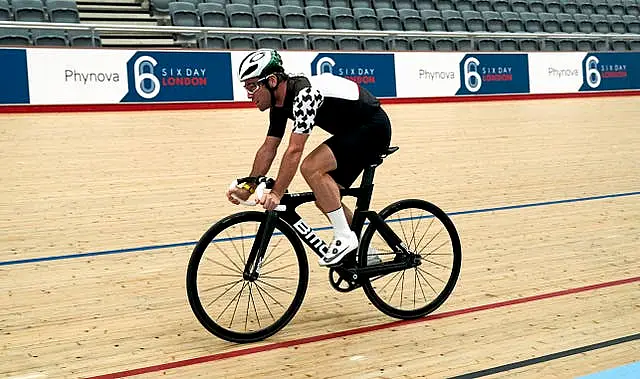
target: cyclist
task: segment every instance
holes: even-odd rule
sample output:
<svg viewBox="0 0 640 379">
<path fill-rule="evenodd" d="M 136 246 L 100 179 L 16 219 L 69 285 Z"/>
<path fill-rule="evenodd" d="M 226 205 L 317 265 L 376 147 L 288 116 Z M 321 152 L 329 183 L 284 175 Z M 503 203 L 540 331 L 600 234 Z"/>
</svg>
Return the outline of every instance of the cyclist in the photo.
<svg viewBox="0 0 640 379">
<path fill-rule="evenodd" d="M 242 61 L 239 68 L 239 79 L 243 84 L 249 98 L 260 111 L 270 110 L 270 121 L 266 139 L 256 153 L 250 176 L 267 175 L 283 137 L 288 119 L 293 120 L 293 127 L 287 148 L 283 155 L 273 189 L 259 200 L 265 209 L 272 210 L 277 206 L 300 165 L 300 171 L 316 197 L 316 206 L 328 217 L 333 227 L 334 236 L 324 257 L 318 261 L 321 266 L 338 264 L 342 258 L 358 247 L 358 237 L 350 228 L 352 213 L 341 201 L 339 189 L 350 187 L 366 166 L 389 147 L 391 136 L 391 127 L 389 119 L 376 97 L 353 81 L 329 74 L 308 77 L 289 75 L 285 73 L 280 56 L 276 50 L 261 49 L 250 53 Z M 300 164 L 306 141 L 316 125 L 332 135 L 305 157 Z M 246 183 L 244 187 L 227 190 L 227 198 L 233 203 L 239 203 L 233 196 L 246 200 L 256 188 Z"/>
</svg>

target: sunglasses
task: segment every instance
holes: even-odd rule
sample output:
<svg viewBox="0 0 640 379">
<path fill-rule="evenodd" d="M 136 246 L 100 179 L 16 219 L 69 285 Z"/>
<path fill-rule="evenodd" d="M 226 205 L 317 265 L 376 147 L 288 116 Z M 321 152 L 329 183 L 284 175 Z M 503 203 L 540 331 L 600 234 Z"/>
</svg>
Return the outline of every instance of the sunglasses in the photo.
<svg viewBox="0 0 640 379">
<path fill-rule="evenodd" d="M 268 76 L 260 79 L 259 78 L 256 82 L 250 83 L 246 83 L 245 82 L 244 87 L 246 91 L 249 95 L 253 95 L 261 86 L 263 86 L 268 79 L 271 75 Z"/>
</svg>

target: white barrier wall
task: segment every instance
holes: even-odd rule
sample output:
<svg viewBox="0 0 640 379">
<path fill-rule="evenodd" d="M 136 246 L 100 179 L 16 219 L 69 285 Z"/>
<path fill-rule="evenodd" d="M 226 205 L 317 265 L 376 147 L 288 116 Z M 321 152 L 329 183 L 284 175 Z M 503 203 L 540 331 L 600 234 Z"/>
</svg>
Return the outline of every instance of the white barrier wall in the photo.
<svg viewBox="0 0 640 379">
<path fill-rule="evenodd" d="M 621 53 L 607 52 L 510 53 L 414 52 L 380 53 L 356 52 L 294 52 L 282 51 L 282 55 L 287 72 L 311 75 L 327 72 L 346 77 L 357 82 L 380 98 L 416 98 L 527 94 L 566 94 L 595 91 L 640 90 L 640 52 Z M 17 49 L 1 48 L 0 53 L 0 65 L 5 76 L 0 91 L 0 104 L 47 105 L 65 104 L 69 105 L 135 103 L 234 102 L 248 100 L 236 76 L 238 65 L 247 52 L 173 51 L 131 50 Z"/>
</svg>

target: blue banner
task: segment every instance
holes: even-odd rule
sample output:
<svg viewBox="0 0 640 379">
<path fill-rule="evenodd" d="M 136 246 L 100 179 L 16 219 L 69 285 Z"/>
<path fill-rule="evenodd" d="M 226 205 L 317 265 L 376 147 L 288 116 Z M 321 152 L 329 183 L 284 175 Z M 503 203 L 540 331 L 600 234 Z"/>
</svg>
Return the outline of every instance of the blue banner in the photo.
<svg viewBox="0 0 640 379">
<path fill-rule="evenodd" d="M 0 62 L 2 65 L 2 72 L 0 75 L 0 104 L 29 104 L 30 100 L 26 51 L 25 49 L 0 49 Z"/>
<path fill-rule="evenodd" d="M 460 87 L 456 94 L 460 95 L 483 94 L 508 94 L 529 93 L 530 89 L 529 84 L 529 77 L 528 56 L 525 54 L 466 54 L 459 64 L 460 74 Z"/>
<path fill-rule="evenodd" d="M 393 54 L 341 53 L 320 53 L 314 59 L 311 64 L 311 75 L 318 75 L 324 73 L 331 73 L 334 75 L 344 77 L 357 83 L 368 90 L 376 97 L 396 97 L 395 66 Z"/>
<path fill-rule="evenodd" d="M 151 52 L 139 51 L 127 63 L 128 81 L 128 93 L 123 97 L 122 102 L 163 102 L 216 101 L 233 100 L 231 57 L 229 52 Z"/>
<path fill-rule="evenodd" d="M 583 74 L 583 84 L 579 91 L 604 91 L 611 90 L 640 89 L 640 53 L 615 53 L 593 53 L 587 54 L 582 62 Z"/>
</svg>

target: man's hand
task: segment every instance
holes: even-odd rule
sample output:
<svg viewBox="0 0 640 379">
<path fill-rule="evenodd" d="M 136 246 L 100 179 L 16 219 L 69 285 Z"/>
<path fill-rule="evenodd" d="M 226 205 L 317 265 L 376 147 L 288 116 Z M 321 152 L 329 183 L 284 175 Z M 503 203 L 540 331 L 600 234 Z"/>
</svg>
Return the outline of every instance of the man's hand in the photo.
<svg viewBox="0 0 640 379">
<path fill-rule="evenodd" d="M 265 193 L 259 201 L 260 202 L 258 203 L 263 205 L 264 209 L 269 210 L 274 210 L 280 203 L 280 201 L 282 197 L 283 196 L 275 192 L 268 192 L 270 193 Z"/>
<path fill-rule="evenodd" d="M 251 196 L 251 192 L 248 190 L 241 188 L 232 188 L 234 189 L 229 189 L 226 191 L 226 195 L 229 201 L 237 205 L 241 203 L 235 198 L 232 195 L 244 201 L 245 201 Z"/>
</svg>

